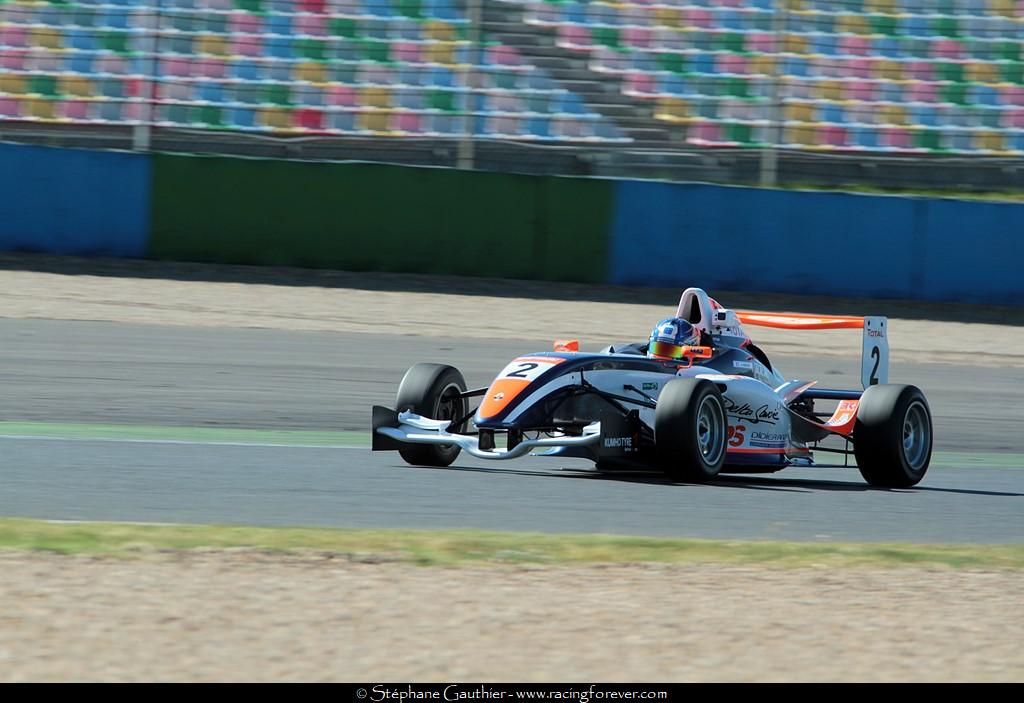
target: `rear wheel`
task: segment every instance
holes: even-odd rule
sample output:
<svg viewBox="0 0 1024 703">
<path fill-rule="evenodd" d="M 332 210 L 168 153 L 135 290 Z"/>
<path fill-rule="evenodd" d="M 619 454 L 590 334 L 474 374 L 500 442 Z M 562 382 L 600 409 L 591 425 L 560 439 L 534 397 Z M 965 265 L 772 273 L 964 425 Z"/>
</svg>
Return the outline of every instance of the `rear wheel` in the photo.
<svg viewBox="0 0 1024 703">
<path fill-rule="evenodd" d="M 722 396 L 716 385 L 710 381 L 694 379 L 675 379 L 667 383 L 659 396 L 655 413 L 655 434 L 656 454 L 659 463 L 668 476 L 678 481 L 701 482 L 713 479 L 724 465 L 728 427 Z"/>
<path fill-rule="evenodd" d="M 435 420 L 457 420 L 467 413 L 466 399 L 459 396 L 467 390 L 461 373 L 452 366 L 420 362 L 407 371 L 400 384 L 397 395 L 395 408 L 398 413 L 409 410 L 418 415 Z M 410 464 L 433 466 L 449 466 L 460 453 L 459 445 L 421 445 L 411 444 L 398 450 L 403 459 Z M 464 422 L 457 426 L 449 427 L 450 432 L 461 432 L 464 427 Z"/>
<path fill-rule="evenodd" d="M 930 411 L 924 395 L 917 387 L 908 385 L 885 384 L 869 387 L 862 396 L 857 411 L 857 418 L 853 434 L 854 451 L 859 469 L 863 477 L 871 486 L 903 488 L 915 485 L 923 478 L 929 466 L 933 441 L 933 429 Z"/>
</svg>

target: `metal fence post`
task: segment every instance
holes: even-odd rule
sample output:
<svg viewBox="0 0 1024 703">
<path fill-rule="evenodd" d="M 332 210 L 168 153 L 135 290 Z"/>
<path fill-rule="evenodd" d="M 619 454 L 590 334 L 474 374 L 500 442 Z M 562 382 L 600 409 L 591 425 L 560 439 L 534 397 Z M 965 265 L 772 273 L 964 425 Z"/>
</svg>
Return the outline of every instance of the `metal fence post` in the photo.
<svg viewBox="0 0 1024 703">
<path fill-rule="evenodd" d="M 777 59 L 771 80 L 769 124 L 766 136 L 768 142 L 761 152 L 760 185 L 769 188 L 777 186 L 778 177 L 778 146 L 781 141 L 782 108 L 781 103 L 781 68 Z M 772 31 L 776 39 L 776 54 L 777 58 L 782 52 L 786 22 L 786 0 L 775 0 L 773 10 Z"/>
<path fill-rule="evenodd" d="M 152 26 L 147 26 L 147 31 L 149 35 L 145 44 L 150 53 L 149 69 L 144 79 L 148 87 L 143 93 L 144 99 L 140 106 L 139 122 L 134 126 L 132 133 L 132 148 L 137 151 L 149 151 L 151 144 L 151 137 L 156 91 L 156 82 L 158 73 L 160 26 L 163 0 L 157 0 L 154 6 L 155 13 L 152 19 Z"/>
<path fill-rule="evenodd" d="M 482 6 L 483 0 L 468 0 L 467 7 L 467 18 L 469 22 L 469 39 L 470 43 L 469 66 L 467 74 L 467 83 L 469 87 L 467 98 L 469 108 L 466 117 L 465 128 L 459 141 L 457 153 L 457 168 L 469 170 L 473 169 L 475 165 L 475 145 L 474 128 L 476 116 L 477 96 L 478 67 L 482 59 L 481 43 L 482 35 Z"/>
</svg>

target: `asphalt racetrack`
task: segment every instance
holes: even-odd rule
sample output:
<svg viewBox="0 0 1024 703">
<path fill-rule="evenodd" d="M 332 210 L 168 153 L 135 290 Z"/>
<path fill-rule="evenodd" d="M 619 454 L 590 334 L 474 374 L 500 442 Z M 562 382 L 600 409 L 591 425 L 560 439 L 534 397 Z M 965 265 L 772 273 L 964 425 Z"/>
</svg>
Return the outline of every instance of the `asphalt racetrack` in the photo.
<svg viewBox="0 0 1024 703">
<path fill-rule="evenodd" d="M 595 476 L 586 462 L 531 458 L 505 463 L 462 457 L 449 469 L 410 468 L 393 453 L 372 454 L 366 447 L 280 446 L 271 441 L 248 444 L 15 437 L 0 437 L 4 484 L 0 497 L 0 515 L 56 519 L 420 528 L 461 528 L 610 533 L 706 538 L 936 542 L 1024 542 L 1024 440 L 1019 429 L 1024 409 L 1024 369 L 962 365 L 893 363 L 889 380 L 917 384 L 927 393 L 935 418 L 937 460 L 919 488 L 899 491 L 869 490 L 855 469 L 789 469 L 771 476 L 726 477 L 706 486 L 670 485 L 654 474 Z M 391 405 L 402 372 L 415 361 L 446 361 L 462 369 L 470 386 L 485 385 L 511 356 L 549 348 L 550 340 L 495 341 L 328 332 L 194 328 L 119 323 L 0 319 L 0 421 L 187 427 L 236 427 L 263 430 L 367 430 L 371 404 Z M 859 371 L 856 357 L 820 359 L 776 355 L 774 362 L 788 378 L 819 379 L 821 385 L 856 388 Z"/>
</svg>

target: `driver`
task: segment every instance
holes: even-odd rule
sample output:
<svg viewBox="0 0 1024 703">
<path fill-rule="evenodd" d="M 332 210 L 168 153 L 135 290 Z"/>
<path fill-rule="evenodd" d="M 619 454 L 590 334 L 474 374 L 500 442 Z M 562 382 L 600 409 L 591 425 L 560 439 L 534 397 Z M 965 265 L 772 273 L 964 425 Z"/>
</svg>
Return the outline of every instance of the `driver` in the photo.
<svg viewBox="0 0 1024 703">
<path fill-rule="evenodd" d="M 681 318 L 676 317 L 663 320 L 655 327 L 650 336 L 647 350 L 647 354 L 650 358 L 678 360 L 683 358 L 684 348 L 690 346 L 699 346 L 702 337 L 701 331 L 689 322 Z"/>
</svg>

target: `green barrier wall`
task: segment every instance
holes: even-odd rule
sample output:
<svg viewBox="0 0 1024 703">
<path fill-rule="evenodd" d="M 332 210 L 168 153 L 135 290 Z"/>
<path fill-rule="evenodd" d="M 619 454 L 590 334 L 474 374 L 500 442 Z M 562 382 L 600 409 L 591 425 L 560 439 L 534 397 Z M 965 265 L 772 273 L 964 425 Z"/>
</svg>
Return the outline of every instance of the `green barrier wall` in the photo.
<svg viewBox="0 0 1024 703">
<path fill-rule="evenodd" d="M 148 256 L 159 259 L 364 270 L 380 270 L 600 282 L 607 280 L 607 254 L 613 194 L 612 181 L 529 176 L 369 164 L 339 164 L 196 156 L 154 155 L 153 160 L 152 228 Z"/>
</svg>

